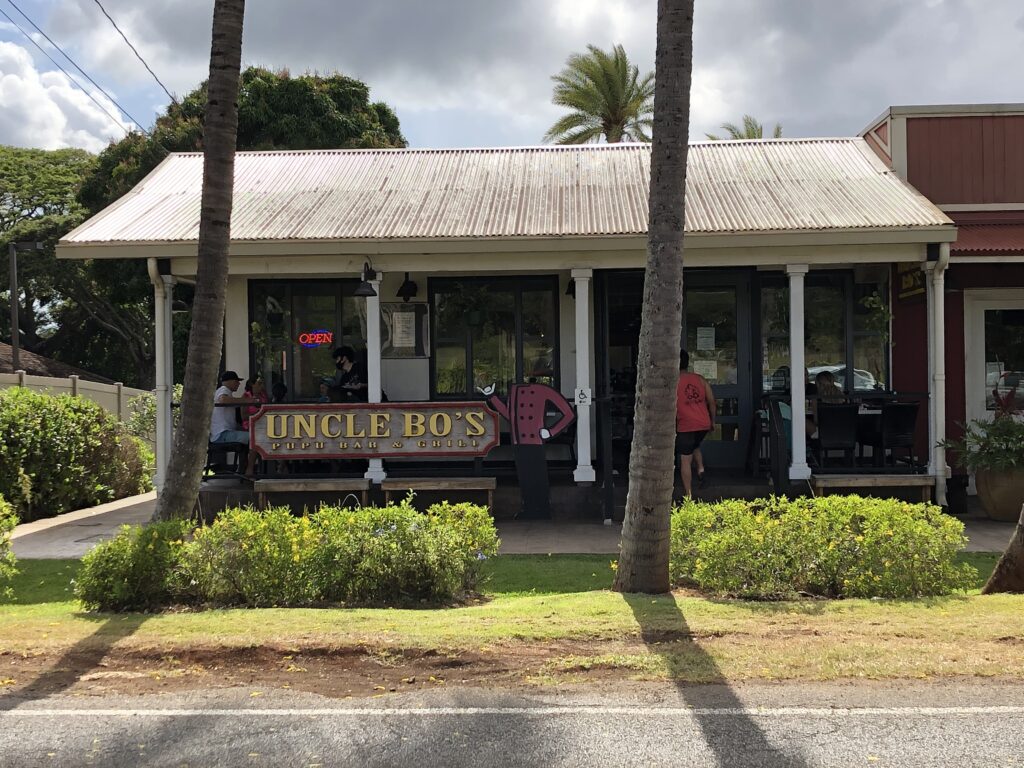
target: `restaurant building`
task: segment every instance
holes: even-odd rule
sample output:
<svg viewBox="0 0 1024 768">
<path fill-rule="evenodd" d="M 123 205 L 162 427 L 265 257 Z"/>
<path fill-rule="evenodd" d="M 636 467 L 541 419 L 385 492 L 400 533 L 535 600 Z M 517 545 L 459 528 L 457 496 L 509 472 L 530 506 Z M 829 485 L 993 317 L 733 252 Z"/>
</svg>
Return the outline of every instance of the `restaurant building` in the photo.
<svg viewBox="0 0 1024 768">
<path fill-rule="evenodd" d="M 406 149 L 237 153 L 223 366 L 287 388 L 289 402 L 317 401 L 321 379 L 334 373 L 331 349 L 349 344 L 365 356 L 371 402 L 437 402 L 481 399 L 491 386 L 499 397 L 521 383 L 549 384 L 576 407 L 575 427 L 545 446 L 549 461 L 577 486 L 624 481 L 631 426 L 648 218 L 649 145 L 432 150 Z M 876 400 L 897 387 L 917 394 L 924 435 L 920 472 L 944 492 L 944 411 L 927 405 L 944 399 L 942 357 L 928 352 L 942 341 L 944 308 L 944 276 L 957 230 L 952 219 L 901 178 L 873 149 L 871 137 L 707 142 L 691 144 L 687 176 L 683 339 L 696 371 L 711 381 L 719 404 L 718 424 L 704 445 L 707 464 L 723 475 L 757 472 L 773 451 L 794 491 L 806 493 L 815 474 L 829 471 L 808 460 L 808 429 L 776 429 L 774 443 L 765 431 L 768 400 L 778 401 L 788 423 L 803 426 L 815 375 L 829 370 L 852 402 Z M 203 155 L 173 153 L 129 194 L 66 236 L 58 246 L 61 258 L 147 259 L 156 294 L 157 382 L 161 419 L 157 464 L 164 466 L 170 447 L 169 354 L 173 287 L 195 277 Z M 894 282 L 907 273 L 925 288 L 918 333 L 896 336 L 890 325 Z M 366 475 L 374 480 L 415 470 L 416 459 L 370 459 Z M 511 451 L 507 436 L 476 470 L 499 474 Z M 912 378 L 901 364 L 912 349 L 919 363 Z M 454 457 L 448 470 L 467 472 Z"/>
<path fill-rule="evenodd" d="M 958 239 L 951 247 L 949 268 L 942 282 L 945 323 L 944 367 L 946 372 L 945 416 L 950 437 L 961 437 L 963 423 L 975 419 L 992 420 L 999 398 L 1019 409 L 1024 408 L 1024 393 L 1016 394 L 1024 371 L 1024 104 L 891 106 L 861 133 L 886 165 L 930 199 L 958 225 Z M 922 275 L 903 266 L 897 270 L 893 318 L 893 384 L 898 388 L 922 388 L 926 385 L 927 357 L 917 340 L 928 333 L 928 308 L 933 282 L 918 280 Z M 918 433 L 918 445 L 925 445 L 924 429 Z M 952 456 L 953 471 L 962 475 Z"/>
</svg>

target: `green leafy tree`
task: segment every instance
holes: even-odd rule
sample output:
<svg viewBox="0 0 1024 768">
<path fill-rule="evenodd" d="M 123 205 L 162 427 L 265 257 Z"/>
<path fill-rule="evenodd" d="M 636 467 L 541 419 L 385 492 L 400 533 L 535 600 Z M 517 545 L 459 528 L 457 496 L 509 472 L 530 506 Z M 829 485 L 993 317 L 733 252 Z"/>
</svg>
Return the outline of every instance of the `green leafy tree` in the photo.
<svg viewBox="0 0 1024 768">
<path fill-rule="evenodd" d="M 546 132 L 545 141 L 561 144 L 580 144 L 596 142 L 604 138 L 607 142 L 638 141 L 649 142 L 654 110 L 654 72 L 648 72 L 641 78 L 638 66 L 630 63 L 622 45 L 615 45 L 610 52 L 588 44 L 588 54 L 571 54 L 563 70 L 552 78 L 555 84 L 552 103 L 571 110 Z"/>
<path fill-rule="evenodd" d="M 764 139 L 764 129 L 761 123 L 750 115 L 744 115 L 742 119 L 742 127 L 730 122 L 723 123 L 720 127 L 727 135 L 723 136 L 711 134 L 705 134 L 709 140 L 718 141 L 729 139 L 733 140 L 756 139 Z M 782 125 L 777 123 L 774 128 L 772 138 L 782 138 Z"/>
<path fill-rule="evenodd" d="M 368 85 L 338 73 L 326 75 L 309 74 L 293 77 L 286 71 L 273 72 L 264 68 L 250 67 L 241 74 L 238 101 L 238 150 L 248 150 L 405 147 L 406 142 L 400 130 L 398 118 L 389 106 L 380 102 L 370 102 Z M 81 201 L 90 211 L 96 212 L 127 193 L 171 152 L 202 151 L 203 147 L 203 126 L 209 86 L 204 82 L 158 118 L 149 136 L 135 133 L 110 146 L 100 154 L 96 168 L 82 188 Z"/>
</svg>

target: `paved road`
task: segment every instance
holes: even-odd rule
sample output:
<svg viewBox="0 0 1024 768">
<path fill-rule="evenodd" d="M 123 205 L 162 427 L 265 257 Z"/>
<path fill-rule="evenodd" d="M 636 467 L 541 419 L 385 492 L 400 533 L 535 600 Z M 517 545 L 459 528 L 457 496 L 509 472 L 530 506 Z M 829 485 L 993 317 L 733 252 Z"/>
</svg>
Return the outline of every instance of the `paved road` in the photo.
<svg viewBox="0 0 1024 768">
<path fill-rule="evenodd" d="M 880 766 L 1024 766 L 1024 685 L 983 682 L 965 684 L 789 685 L 722 687 L 621 686 L 598 693 L 593 687 L 553 694 L 527 695 L 468 689 L 342 701 L 278 690 L 254 697 L 249 689 L 146 697 L 62 697 L 41 701 L 20 701 L 8 695 L 0 697 L 0 765 L 21 768 L 33 766 L 414 766 L 418 768 L 512 766 Z"/>
</svg>

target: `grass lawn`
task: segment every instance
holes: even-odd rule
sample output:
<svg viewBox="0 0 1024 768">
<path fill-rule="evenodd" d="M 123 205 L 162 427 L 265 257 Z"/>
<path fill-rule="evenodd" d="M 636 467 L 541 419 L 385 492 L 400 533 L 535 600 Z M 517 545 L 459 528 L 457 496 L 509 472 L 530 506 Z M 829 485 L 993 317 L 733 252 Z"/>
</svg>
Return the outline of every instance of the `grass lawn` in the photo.
<svg viewBox="0 0 1024 768">
<path fill-rule="evenodd" d="M 624 596 L 607 590 L 612 576 L 609 556 L 600 555 L 500 556 L 491 561 L 485 599 L 468 606 L 443 609 L 243 609 L 137 615 L 94 615 L 82 613 L 71 597 L 69 583 L 78 568 L 78 561 L 21 561 L 13 600 L 0 604 L 0 653 L 46 657 L 112 647 L 115 651 L 179 653 L 197 649 L 226 648 L 428 650 L 505 660 L 522 658 L 521 678 L 541 681 L 585 679 L 596 670 L 613 670 L 629 676 L 697 681 L 757 679 L 813 679 L 915 677 L 966 675 L 1024 677 L 1024 596 L 981 596 L 977 594 L 907 601 L 876 600 L 763 602 L 716 600 L 679 593 L 669 596 Z M 978 587 L 995 564 L 996 555 L 965 555 L 981 572 Z"/>
</svg>

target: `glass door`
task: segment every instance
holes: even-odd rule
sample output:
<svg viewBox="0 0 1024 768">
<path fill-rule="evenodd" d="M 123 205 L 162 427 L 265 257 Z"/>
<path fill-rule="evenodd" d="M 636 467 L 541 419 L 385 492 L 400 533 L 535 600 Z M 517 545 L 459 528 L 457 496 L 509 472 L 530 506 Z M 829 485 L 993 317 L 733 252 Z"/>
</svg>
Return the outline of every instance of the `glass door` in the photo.
<svg viewBox="0 0 1024 768">
<path fill-rule="evenodd" d="M 710 470 L 743 467 L 746 463 L 753 411 L 750 375 L 750 276 L 743 272 L 688 274 L 684 281 L 684 316 L 683 331 L 684 347 L 690 354 L 690 370 L 701 375 L 711 384 L 717 403 L 716 427 L 705 439 L 703 450 L 706 465 Z"/>
<path fill-rule="evenodd" d="M 965 319 L 967 407 L 968 420 L 990 420 L 999 412 L 1019 413 L 1024 407 L 1024 290 L 992 290 L 965 291 Z"/>
</svg>

